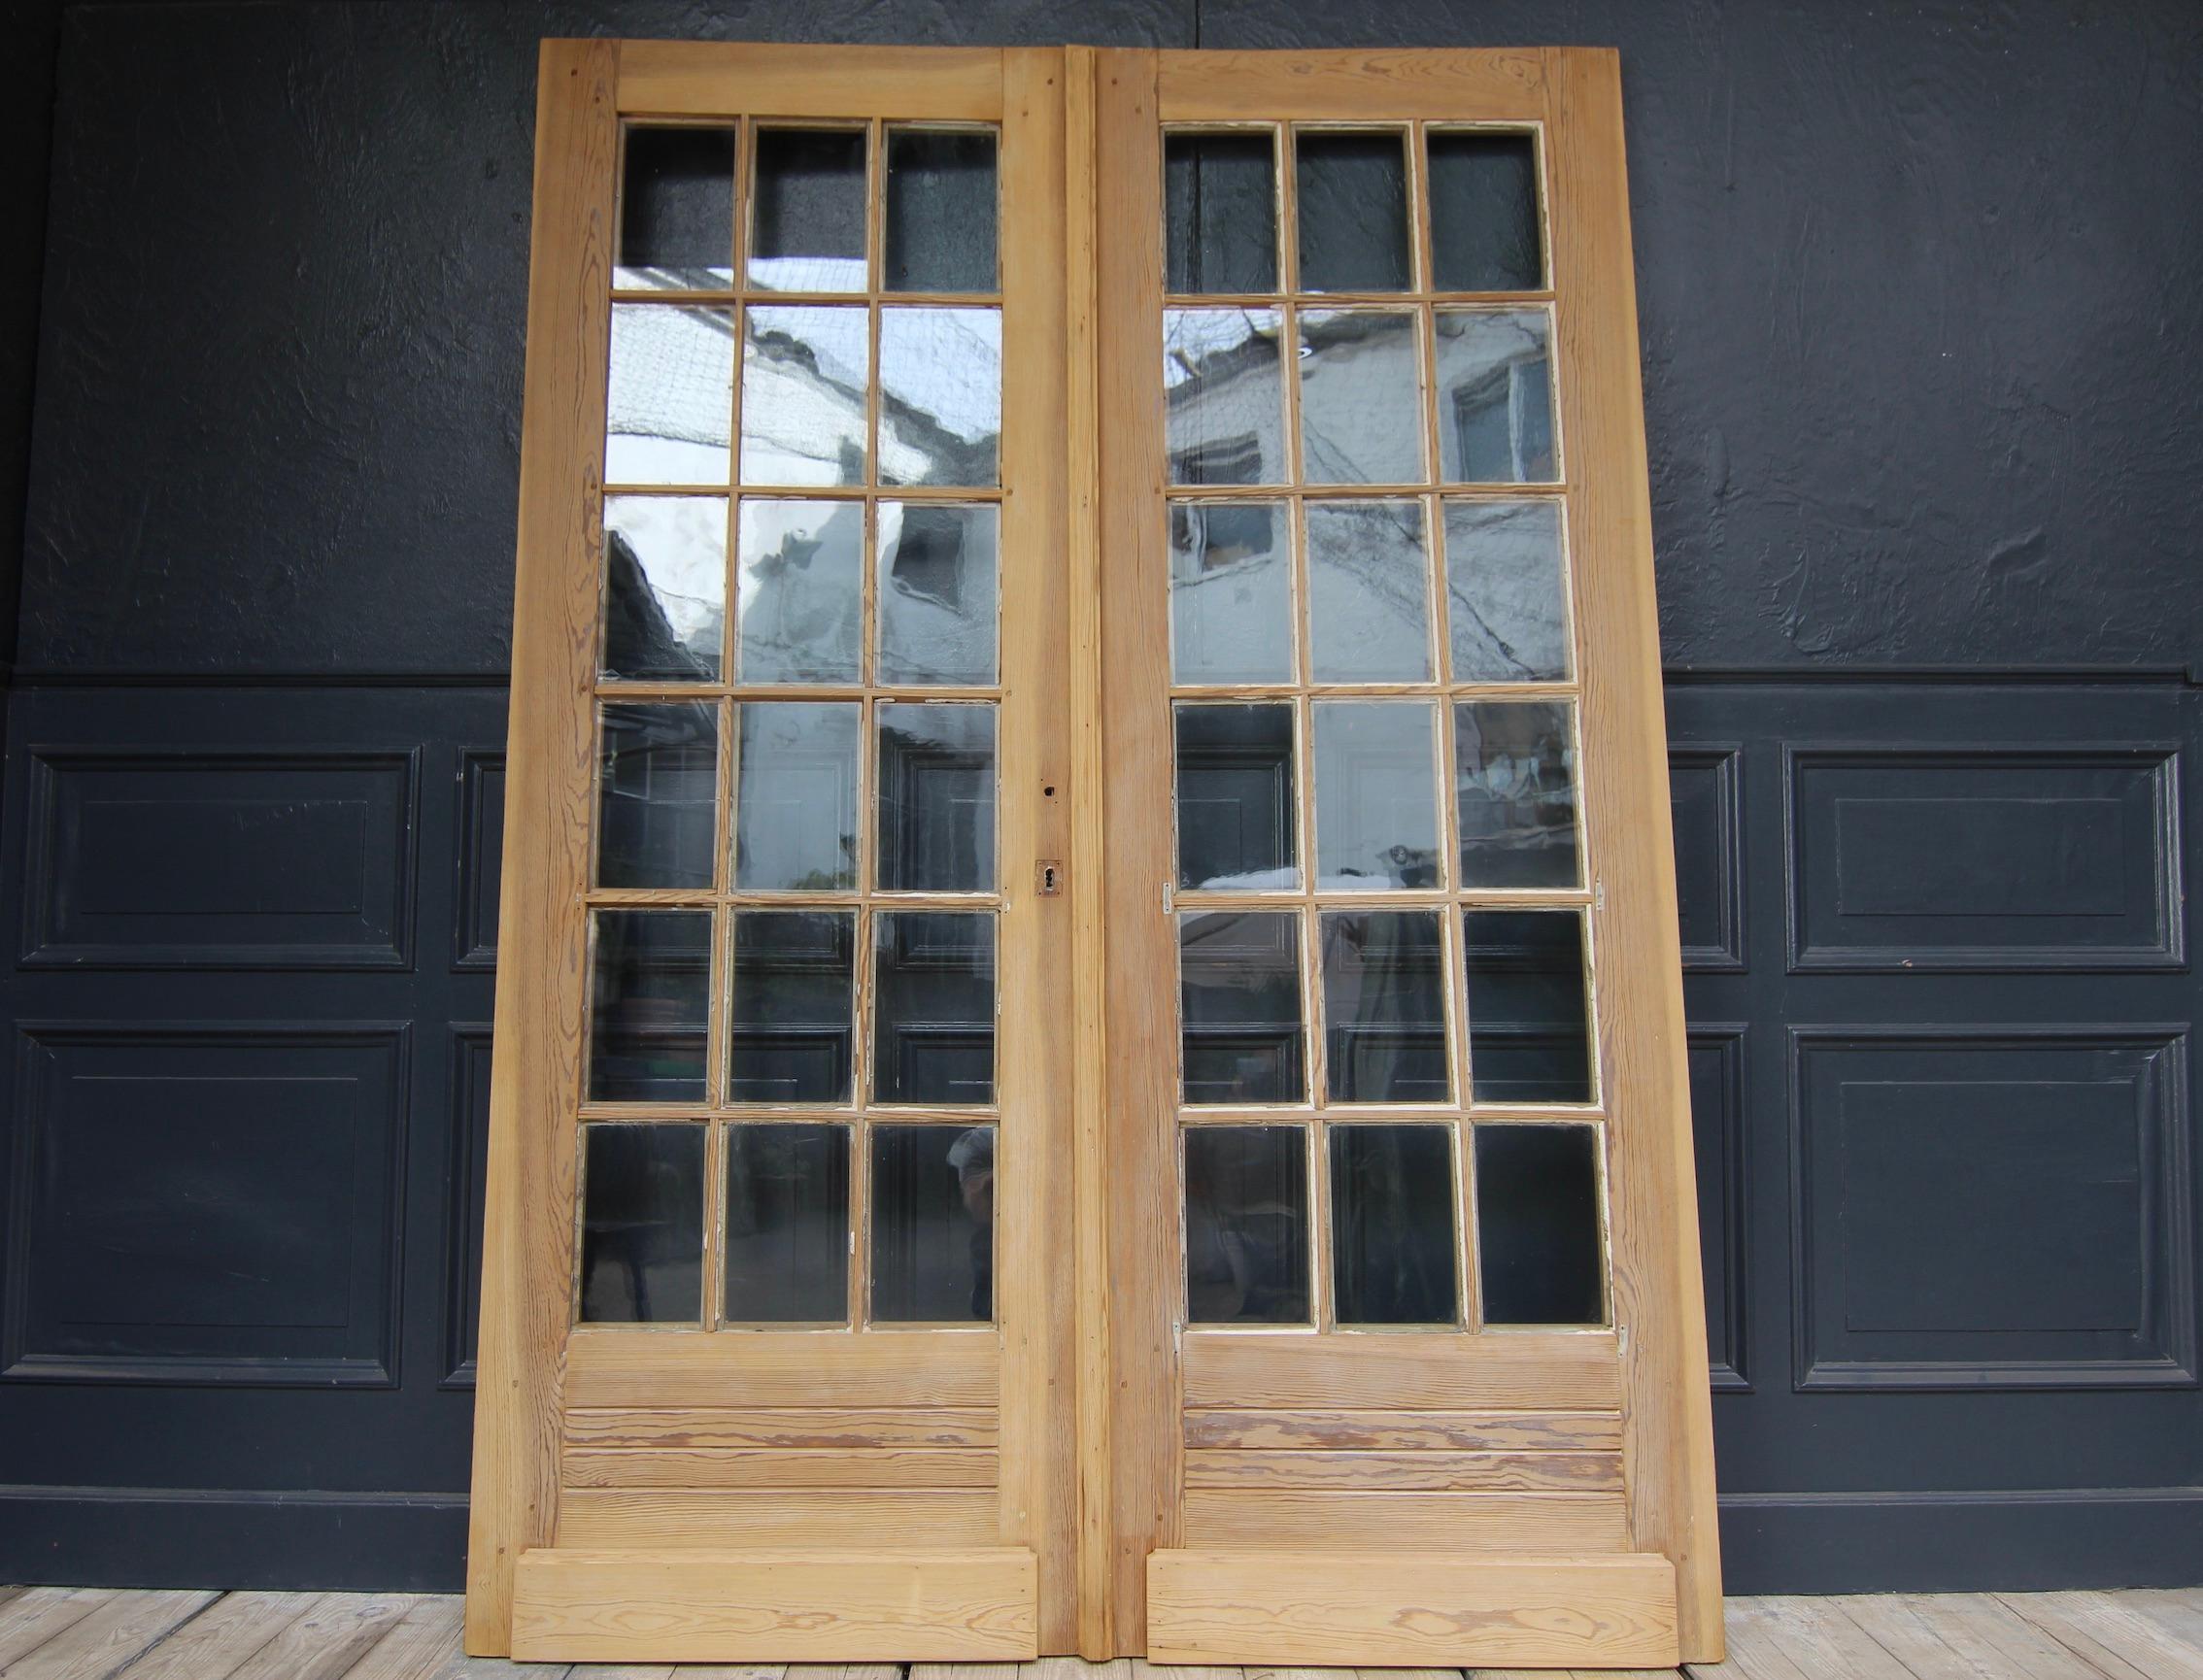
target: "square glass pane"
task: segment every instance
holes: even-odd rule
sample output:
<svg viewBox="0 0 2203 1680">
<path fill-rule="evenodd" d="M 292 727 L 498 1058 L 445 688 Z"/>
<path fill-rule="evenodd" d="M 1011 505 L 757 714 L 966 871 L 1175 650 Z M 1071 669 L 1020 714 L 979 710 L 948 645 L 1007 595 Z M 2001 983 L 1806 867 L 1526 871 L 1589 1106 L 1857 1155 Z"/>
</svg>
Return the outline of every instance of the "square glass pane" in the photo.
<svg viewBox="0 0 2203 1680">
<path fill-rule="evenodd" d="M 1001 316 L 997 308 L 890 307 L 882 310 L 880 326 L 879 471 L 883 485 L 991 487 L 1000 483 L 1000 437 L 1002 412 Z"/>
<path fill-rule="evenodd" d="M 998 680 L 1000 507 L 994 504 L 966 505 L 886 501 L 878 505 L 878 682 L 885 684 L 987 686 Z"/>
<path fill-rule="evenodd" d="M 726 614 L 726 554 L 728 504 L 724 497 L 613 496 L 604 503 L 605 605 L 600 673 L 609 679 L 717 682 Z"/>
<path fill-rule="evenodd" d="M 1472 1092 L 1477 1102 L 1583 1103 L 1592 1101 L 1593 1086 L 1582 916 L 1575 910 L 1536 911 L 1469 910 L 1463 914 Z"/>
<path fill-rule="evenodd" d="M 1166 133 L 1164 144 L 1167 291 L 1173 293 L 1261 293 L 1277 291 L 1277 191 L 1273 136 L 1271 132 Z"/>
<path fill-rule="evenodd" d="M 1540 289 L 1543 280 L 1535 145 L 1529 133 L 1431 130 L 1427 140 L 1434 287 L 1441 291 L 1515 291 Z"/>
<path fill-rule="evenodd" d="M 1413 287 L 1409 253 L 1406 149 L 1400 132 L 1302 132 L 1296 134 L 1300 288 L 1305 291 L 1403 291 Z"/>
<path fill-rule="evenodd" d="M 1313 706 L 1317 885 L 1323 890 L 1427 889 L 1442 885 L 1434 740 L 1435 708 L 1424 702 L 1328 701 Z"/>
<path fill-rule="evenodd" d="M 996 887 L 996 710 L 992 704 L 882 703 L 877 708 L 876 799 L 878 820 L 877 890 L 892 891 L 992 891 Z"/>
<path fill-rule="evenodd" d="M 885 289 L 892 292 L 992 292 L 998 290 L 998 228 L 997 136 L 990 130 L 892 127 L 887 130 Z"/>
<path fill-rule="evenodd" d="M 1299 916 L 1290 912 L 1182 914 L 1179 919 L 1182 1092 L 1187 1104 L 1299 1102 L 1306 1100 L 1300 970 Z"/>
<path fill-rule="evenodd" d="M 1305 1128 L 1299 1126 L 1197 1126 L 1184 1128 L 1186 1278 L 1188 1321 L 1197 1324 L 1305 1324 L 1310 1322 L 1308 1193 Z"/>
<path fill-rule="evenodd" d="M 1291 683 L 1294 671 L 1289 512 L 1282 502 L 1183 502 L 1171 504 L 1169 516 L 1173 681 L 1183 684 Z"/>
<path fill-rule="evenodd" d="M 852 1096 L 856 927 L 854 911 L 738 911 L 732 915 L 728 1048 L 727 1098 L 729 1102 L 847 1104 Z"/>
<path fill-rule="evenodd" d="M 875 912 L 874 913 L 874 965 L 873 1097 L 876 1102 L 937 1105 L 984 1105 L 995 1100 L 996 918 L 992 912 Z"/>
<path fill-rule="evenodd" d="M 579 1319 L 585 1323 L 698 1323 L 701 1316 L 705 1179 L 705 1127 L 693 1124 L 622 1124 L 585 1126 Z"/>
<path fill-rule="evenodd" d="M 777 291 L 862 292 L 867 286 L 865 136 L 863 130 L 812 130 L 761 128 L 755 134 L 755 190 L 747 274 L 751 286 Z"/>
<path fill-rule="evenodd" d="M 1560 508 L 1557 501 L 1455 500 L 1444 503 L 1444 535 L 1452 669 L 1455 682 L 1566 681 L 1572 670 L 1570 623 Z"/>
<path fill-rule="evenodd" d="M 1329 1127 L 1334 1317 L 1341 1325 L 1452 1325 L 1459 1321 L 1456 1217 L 1450 1126 L 1440 1125 L 1378 1126 L 1355 1125 Z"/>
<path fill-rule="evenodd" d="M 993 1269 L 995 1126 L 871 1126 L 871 1320 L 876 1323 L 988 1323 L 993 1319 Z"/>
<path fill-rule="evenodd" d="M 1306 311 L 1297 316 L 1300 344 L 1302 483 L 1418 485 L 1426 482 L 1422 365 L 1416 315 L 1404 311 Z"/>
<path fill-rule="evenodd" d="M 1450 1100 L 1440 912 L 1432 910 L 1328 913 L 1319 917 L 1328 1094 L 1333 1103 L 1381 1102 L 1442 1105 Z"/>
<path fill-rule="evenodd" d="M 1456 705 L 1454 716 L 1454 769 L 1462 884 L 1469 888 L 1575 888 L 1580 884 L 1572 706 L 1562 701 L 1491 701 Z"/>
<path fill-rule="evenodd" d="M 852 486 L 864 483 L 865 472 L 867 383 L 870 369 L 867 313 L 862 306 L 750 305 L 745 312 L 740 471 L 743 483 L 752 487 Z"/>
<path fill-rule="evenodd" d="M 613 278 L 616 289 L 726 289 L 731 286 L 735 136 L 732 128 L 686 127 L 631 127 L 626 134 L 622 189 L 620 254 Z"/>
<path fill-rule="evenodd" d="M 1483 1318 L 1487 1324 L 1594 1325 L 1606 1322 L 1605 1263 L 1601 1232 L 1598 1142 L 1594 1127 L 1578 1125 L 1479 1125 L 1474 1127 L 1477 1249 Z"/>
<path fill-rule="evenodd" d="M 850 1130 L 839 1125 L 737 1125 L 728 1128 L 725 1175 L 725 1320 L 729 1323 L 846 1324 L 848 1316 Z"/>
<path fill-rule="evenodd" d="M 1463 484 L 1553 483 L 1559 478 L 1554 430 L 1549 313 L 1542 308 L 1438 310 L 1435 317 L 1439 435 L 1442 482 Z"/>
<path fill-rule="evenodd" d="M 739 507 L 737 548 L 739 593 L 737 681 L 752 684 L 809 683 L 856 684 L 861 679 L 864 512 L 862 502 L 743 499 Z"/>
<path fill-rule="evenodd" d="M 1425 539 L 1423 503 L 1416 500 L 1305 503 L 1311 665 L 1317 683 L 1419 682 L 1430 679 L 1430 562 Z"/>
<path fill-rule="evenodd" d="M 710 703 L 607 704 L 600 709 L 599 791 L 596 878 L 599 887 L 709 890 L 713 886 L 717 810 L 718 707 Z"/>
<path fill-rule="evenodd" d="M 593 912 L 588 1094 L 594 1101 L 699 1102 L 704 1100 L 712 921 L 710 911 L 604 909 Z"/>
<path fill-rule="evenodd" d="M 610 485 L 726 485 L 729 481 L 729 443 L 732 413 L 733 323 L 730 309 L 627 302 L 611 306 L 604 480 Z"/>
<path fill-rule="evenodd" d="M 1293 706 L 1288 703 L 1181 705 L 1175 707 L 1175 798 L 1178 844 L 1178 885 L 1187 889 L 1225 890 L 1293 890 L 1298 888 Z"/>
<path fill-rule="evenodd" d="M 1287 481 L 1280 371 L 1280 316 L 1276 311 L 1234 309 L 1167 309 L 1164 313 L 1166 442 L 1171 485 L 1234 485 L 1281 484 Z"/>
<path fill-rule="evenodd" d="M 840 891 L 857 887 L 860 707 L 852 702 L 745 702 L 735 707 L 737 769 L 734 813 L 733 885 L 748 891 Z"/>
</svg>

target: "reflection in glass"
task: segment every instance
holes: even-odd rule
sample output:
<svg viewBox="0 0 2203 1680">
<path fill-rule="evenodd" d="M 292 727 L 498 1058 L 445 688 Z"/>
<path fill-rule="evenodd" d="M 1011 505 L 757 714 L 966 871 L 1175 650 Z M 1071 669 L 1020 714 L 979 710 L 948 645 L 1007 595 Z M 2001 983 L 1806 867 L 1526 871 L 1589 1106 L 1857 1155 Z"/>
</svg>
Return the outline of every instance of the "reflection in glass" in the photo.
<svg viewBox="0 0 2203 1680">
<path fill-rule="evenodd" d="M 864 477 L 866 394 L 869 367 L 867 314 L 863 307 L 776 305 L 751 305 L 745 312 L 740 471 L 749 486 L 857 486 Z"/>
<path fill-rule="evenodd" d="M 597 1101 L 696 1102 L 704 1099 L 712 915 L 707 911 L 604 909 L 593 912 L 593 950 L 590 1002 L 589 1097 Z"/>
<path fill-rule="evenodd" d="M 1436 368 L 1442 481 L 1449 483 L 1549 483 L 1558 480 L 1549 347 L 1550 316 L 1542 307 L 1511 310 L 1439 310 L 1436 315 Z"/>
<path fill-rule="evenodd" d="M 850 1141 L 848 1128 L 839 1125 L 737 1125 L 728 1128 L 725 1172 L 725 1320 L 729 1323 L 845 1324 L 848 1314 Z"/>
<path fill-rule="evenodd" d="M 1590 1126 L 1479 1125 L 1474 1127 L 1477 1246 L 1483 1315 L 1486 1324 L 1593 1325 L 1606 1322 L 1597 1136 Z"/>
<path fill-rule="evenodd" d="M 585 1323 L 695 1323 L 701 1319 L 705 1127 L 691 1124 L 621 1124 L 585 1126 L 579 1319 Z"/>
<path fill-rule="evenodd" d="M 747 273 L 752 286 L 778 291 L 845 292 L 865 290 L 865 136 L 862 130 L 796 130 L 760 128 L 755 135 L 755 197 Z"/>
<path fill-rule="evenodd" d="M 626 132 L 619 262 L 614 271 L 614 286 L 623 289 L 725 289 L 731 286 L 734 151 L 733 129 L 685 126 L 664 128 L 631 127 Z"/>
<path fill-rule="evenodd" d="M 1366 311 L 1306 311 L 1298 316 L 1300 345 L 1302 480 L 1310 484 L 1419 484 L 1427 481 L 1423 443 L 1422 371 L 1415 316 L 1408 312 Z"/>
<path fill-rule="evenodd" d="M 1415 500 L 1358 502 L 1314 501 L 1305 505 L 1311 661 L 1315 682 L 1427 681 L 1431 673 L 1429 623 L 1429 561 L 1425 541 L 1423 504 Z"/>
<path fill-rule="evenodd" d="M 892 307 L 882 310 L 880 325 L 880 479 L 883 484 L 990 487 L 1000 482 L 999 451 L 1001 422 L 1001 318 L 1000 309 Z"/>
<path fill-rule="evenodd" d="M 795 501 L 743 498 L 738 515 L 738 681 L 745 683 L 857 683 L 861 674 L 863 505 L 855 501 Z"/>
<path fill-rule="evenodd" d="M 1327 1083 L 1331 1102 L 1445 1103 L 1450 1098 L 1440 915 L 1437 910 L 1328 913 L 1319 918 Z"/>
<path fill-rule="evenodd" d="M 1181 914 L 1179 924 L 1183 1097 L 1189 1105 L 1305 1101 L 1298 916 L 1293 913 Z"/>
<path fill-rule="evenodd" d="M 1188 1321 L 1197 1324 L 1240 1323 L 1303 1324 L 1309 1323 L 1309 1232 L 1305 1130 L 1300 1126 L 1198 1126 L 1184 1128 L 1186 1277 Z"/>
<path fill-rule="evenodd" d="M 878 506 L 878 681 L 884 684 L 992 685 L 998 675 L 999 506 L 884 501 Z"/>
<path fill-rule="evenodd" d="M 732 1102 L 845 1104 L 851 1099 L 856 928 L 853 911 L 740 911 L 733 913 L 728 1027 L 728 1100 Z"/>
<path fill-rule="evenodd" d="M 1489 701 L 1455 706 L 1454 775 L 1459 826 L 1462 884 L 1472 888 L 1572 888 L 1578 885 L 1576 800 L 1571 706 L 1559 701 Z"/>
<path fill-rule="evenodd" d="M 1427 136 L 1434 286 L 1440 291 L 1513 291 L 1540 289 L 1542 276 L 1535 150 L 1530 134 L 1478 131 L 1433 131 Z"/>
<path fill-rule="evenodd" d="M 1472 1087 L 1475 1101 L 1581 1104 L 1593 1098 L 1581 915 L 1574 910 L 1464 912 L 1464 929 Z"/>
<path fill-rule="evenodd" d="M 996 919 L 993 912 L 928 912 L 874 913 L 874 964 L 873 1099 L 880 1103 L 977 1105 L 994 1101 L 996 993 Z"/>
<path fill-rule="evenodd" d="M 1295 828 L 1293 707 L 1288 703 L 1181 705 L 1175 707 L 1175 788 L 1180 887 L 1215 890 L 1291 890 L 1299 886 Z"/>
<path fill-rule="evenodd" d="M 600 670 L 606 678 L 717 682 L 725 619 L 727 503 L 724 497 L 612 496 L 604 504 L 605 612 Z"/>
<path fill-rule="evenodd" d="M 1173 502 L 1169 514 L 1173 681 L 1183 684 L 1291 683 L 1294 665 L 1288 512 L 1283 502 Z"/>
<path fill-rule="evenodd" d="M 1280 318 L 1275 311 L 1232 309 L 1166 309 L 1164 319 L 1166 440 L 1171 485 L 1280 484 L 1286 481 L 1281 380 L 1279 364 Z"/>
<path fill-rule="evenodd" d="M 1511 682 L 1566 680 L 1572 667 L 1560 508 L 1554 500 L 1515 501 L 1454 500 L 1444 503 L 1446 574 L 1453 676 L 1456 682 Z"/>
<path fill-rule="evenodd" d="M 993 1317 L 993 1252 L 996 1127 L 989 1126 L 963 1127 L 933 1125 L 871 1126 L 871 1319 L 878 1323 L 989 1323 Z"/>
<path fill-rule="evenodd" d="M 708 889 L 712 886 L 717 804 L 718 708 L 710 703 L 605 704 L 600 712 L 599 798 L 596 884 L 607 888 Z"/>
<path fill-rule="evenodd" d="M 1342 1325 L 1386 1324 L 1450 1325 L 1458 1322 L 1456 1218 L 1450 1127 L 1442 1125 L 1375 1126 L 1354 1125 L 1329 1127 L 1334 1304 L 1336 1321 Z"/>
<path fill-rule="evenodd" d="M 1308 291 L 1402 291 L 1412 286 L 1408 247 L 1406 158 L 1402 136 L 1397 133 L 1302 131 L 1296 138 L 1300 287 Z"/>
<path fill-rule="evenodd" d="M 605 476 L 610 485 L 725 485 L 729 479 L 729 440 L 732 400 L 733 317 L 729 309 L 644 303 L 612 305 L 608 370 Z"/>
<path fill-rule="evenodd" d="M 997 290 L 998 210 L 996 138 L 992 131 L 891 127 L 887 132 L 884 288 L 889 291 L 989 292 Z"/>
<path fill-rule="evenodd" d="M 1317 884 L 1321 890 L 1376 890 L 1437 887 L 1442 882 L 1434 755 L 1434 708 L 1423 702 L 1330 701 L 1313 706 Z"/>
<path fill-rule="evenodd" d="M 1273 138 L 1269 132 L 1174 133 L 1165 135 L 1165 212 L 1167 234 L 1167 291 L 1173 293 L 1258 293 L 1277 290 L 1276 187 Z"/>
<path fill-rule="evenodd" d="M 744 702 L 735 707 L 737 766 L 734 816 L 733 886 L 740 891 L 843 891 L 857 887 L 857 797 L 860 710 L 854 702 Z"/>
<path fill-rule="evenodd" d="M 996 887 L 996 712 L 992 704 L 883 703 L 876 708 L 877 732 L 876 797 L 879 829 L 875 886 L 883 891 L 990 891 Z"/>
</svg>

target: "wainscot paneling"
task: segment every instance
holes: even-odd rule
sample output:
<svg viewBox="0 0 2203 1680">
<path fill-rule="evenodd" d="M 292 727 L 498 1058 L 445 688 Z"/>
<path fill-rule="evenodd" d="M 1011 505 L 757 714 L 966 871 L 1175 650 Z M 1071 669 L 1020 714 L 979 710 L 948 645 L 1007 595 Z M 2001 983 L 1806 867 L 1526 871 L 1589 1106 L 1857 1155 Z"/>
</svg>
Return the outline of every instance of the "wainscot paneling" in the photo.
<svg viewBox="0 0 2203 1680">
<path fill-rule="evenodd" d="M 1745 1352 L 1748 1321 L 1745 1263 L 1749 1187 L 1745 1087 L 1745 1025 L 1733 1023 L 1697 1023 L 1688 1027 L 1688 1071 L 1694 1133 L 1705 1304 L 1713 1387 L 1718 1394 L 1750 1390 Z"/>
</svg>

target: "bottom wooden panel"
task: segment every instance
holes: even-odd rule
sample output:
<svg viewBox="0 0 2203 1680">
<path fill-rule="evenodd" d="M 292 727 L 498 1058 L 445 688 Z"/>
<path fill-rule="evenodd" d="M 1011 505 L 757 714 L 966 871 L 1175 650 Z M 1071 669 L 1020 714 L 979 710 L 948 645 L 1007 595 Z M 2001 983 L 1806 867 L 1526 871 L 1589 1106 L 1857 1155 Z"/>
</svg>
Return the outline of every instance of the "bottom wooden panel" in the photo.
<svg viewBox="0 0 2203 1680">
<path fill-rule="evenodd" d="M 516 1567 L 511 1655 L 518 1662 L 650 1663 L 1028 1661 L 1037 1656 L 1035 1556 L 1022 1547 L 921 1553 L 898 1551 L 774 1552 L 528 1550 Z"/>
<path fill-rule="evenodd" d="M 1273 1664 L 1301 1666 L 1673 1667 L 1678 1663 L 1674 1568 L 1663 1556 L 1631 1554 L 1552 1559 L 1424 1554 L 1158 1550 L 1148 1560 L 1147 1656 L 1152 1664 Z"/>
</svg>

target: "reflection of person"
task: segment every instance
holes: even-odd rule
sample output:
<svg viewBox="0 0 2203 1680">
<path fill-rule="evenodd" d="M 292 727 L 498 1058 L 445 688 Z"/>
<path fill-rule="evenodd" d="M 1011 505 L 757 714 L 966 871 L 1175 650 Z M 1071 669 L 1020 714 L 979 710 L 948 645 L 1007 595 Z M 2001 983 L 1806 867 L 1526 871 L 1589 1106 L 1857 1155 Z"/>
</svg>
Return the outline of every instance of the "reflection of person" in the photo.
<svg viewBox="0 0 2203 1680">
<path fill-rule="evenodd" d="M 968 1241 L 973 1276 L 970 1308 L 972 1319 L 985 1322 L 993 1318 L 992 1292 L 995 1136 L 993 1126 L 974 1126 L 964 1131 L 951 1146 L 946 1159 L 956 1168 L 963 1201 L 975 1226 Z"/>
</svg>

